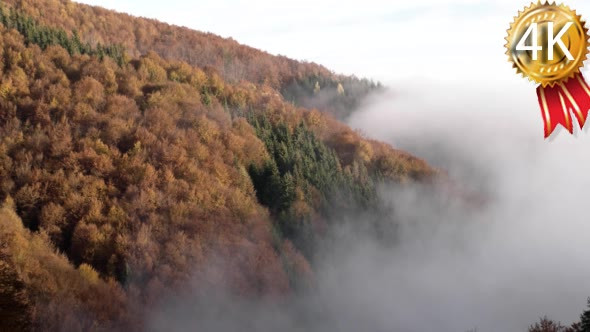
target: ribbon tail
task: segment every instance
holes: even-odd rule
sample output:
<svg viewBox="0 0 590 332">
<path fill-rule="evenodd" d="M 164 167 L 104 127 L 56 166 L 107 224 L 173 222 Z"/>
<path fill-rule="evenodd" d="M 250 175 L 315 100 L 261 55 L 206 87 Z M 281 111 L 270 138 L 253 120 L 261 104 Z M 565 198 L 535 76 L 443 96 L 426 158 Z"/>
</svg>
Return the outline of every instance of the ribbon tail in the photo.
<svg viewBox="0 0 590 332">
<path fill-rule="evenodd" d="M 571 133 L 573 133 L 573 128 L 571 115 L 568 109 L 569 98 L 567 101 L 563 94 L 559 85 L 552 87 L 549 86 L 545 87 L 539 86 L 537 89 L 537 93 L 545 128 L 545 138 L 548 138 L 559 124 L 566 128 Z"/>
<path fill-rule="evenodd" d="M 563 94 L 566 98 L 567 107 L 572 110 L 578 121 L 581 130 L 583 128 L 587 119 L 590 108 L 590 88 L 581 74 L 577 74 L 572 78 L 571 78 L 565 83 L 560 83 L 559 85 Z"/>
</svg>

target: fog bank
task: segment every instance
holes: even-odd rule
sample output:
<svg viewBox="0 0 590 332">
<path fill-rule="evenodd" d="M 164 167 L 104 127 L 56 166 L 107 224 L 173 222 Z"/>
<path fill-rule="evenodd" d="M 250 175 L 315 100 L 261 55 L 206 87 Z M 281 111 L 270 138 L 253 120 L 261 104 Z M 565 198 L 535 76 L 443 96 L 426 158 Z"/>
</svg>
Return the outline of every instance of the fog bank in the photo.
<svg viewBox="0 0 590 332">
<path fill-rule="evenodd" d="M 409 301 L 406 311 L 415 313 L 423 319 L 412 319 L 411 315 L 401 315 L 391 327 L 402 326 L 402 331 L 456 331 L 469 324 L 481 331 L 524 331 L 529 324 L 544 314 L 565 324 L 577 319 L 590 293 L 590 224 L 586 194 L 590 183 L 588 172 L 590 166 L 589 139 L 585 129 L 572 136 L 564 130 L 559 130 L 547 142 L 543 138 L 543 126 L 533 85 L 528 83 L 500 84 L 420 84 L 395 85 L 394 92 L 375 97 L 362 111 L 355 114 L 349 121 L 352 126 L 421 157 L 433 164 L 448 171 L 452 179 L 464 187 L 485 194 L 488 198 L 486 206 L 476 213 L 454 208 L 432 212 L 424 203 L 424 195 L 387 194 L 396 204 L 399 218 L 409 234 L 400 236 L 403 254 L 397 253 L 406 264 L 403 269 L 395 269 L 395 259 L 391 264 L 392 274 L 404 276 L 403 282 L 393 287 L 403 289 Z M 379 298 L 384 301 L 395 297 L 380 293 Z"/>
</svg>

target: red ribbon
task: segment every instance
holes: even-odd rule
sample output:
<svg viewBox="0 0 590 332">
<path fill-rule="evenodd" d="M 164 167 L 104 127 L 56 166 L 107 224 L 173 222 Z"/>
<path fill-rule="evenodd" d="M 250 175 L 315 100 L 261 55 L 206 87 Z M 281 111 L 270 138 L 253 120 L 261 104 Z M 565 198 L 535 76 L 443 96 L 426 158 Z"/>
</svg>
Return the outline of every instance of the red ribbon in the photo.
<svg viewBox="0 0 590 332">
<path fill-rule="evenodd" d="M 590 108 L 590 88 L 581 74 L 577 74 L 566 82 L 558 82 L 553 87 L 549 86 L 545 87 L 539 86 L 536 90 L 544 121 L 545 129 L 545 138 L 549 137 L 559 123 L 573 134 L 573 124 L 571 112 L 573 112 L 578 121 L 580 128 L 584 127 Z"/>
</svg>

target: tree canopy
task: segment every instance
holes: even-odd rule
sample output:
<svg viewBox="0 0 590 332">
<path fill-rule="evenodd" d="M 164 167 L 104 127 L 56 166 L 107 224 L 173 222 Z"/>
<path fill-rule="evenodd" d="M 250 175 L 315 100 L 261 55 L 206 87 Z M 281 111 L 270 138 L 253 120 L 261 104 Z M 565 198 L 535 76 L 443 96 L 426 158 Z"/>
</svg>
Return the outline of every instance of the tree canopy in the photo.
<svg viewBox="0 0 590 332">
<path fill-rule="evenodd" d="M 141 330 L 138 306 L 148 308 L 169 291 L 181 289 L 190 281 L 204 289 L 219 283 L 241 294 L 281 296 L 293 292 L 298 284 L 313 283 L 313 268 L 310 261 L 315 243 L 320 240 L 334 210 L 350 207 L 370 208 L 376 204 L 376 188 L 379 183 L 431 179 L 438 173 L 420 160 L 380 142 L 367 140 L 325 112 L 303 108 L 285 99 L 279 90 L 290 77 L 304 78 L 312 70 L 344 85 L 333 89 L 348 91 L 345 81 L 317 66 L 274 57 L 220 38 L 65 1 L 22 1 L 5 1 L 0 8 L 0 199 L 0 281 L 3 303 L 14 310 L 3 311 L 2 328 L 87 330 Z M 231 52 L 228 57 L 248 71 L 234 78 L 227 67 L 218 67 L 219 52 Z M 194 60 L 181 55 L 182 45 L 201 45 L 205 42 L 212 44 Z M 224 277 L 212 277 L 206 267 L 223 260 Z M 260 69 L 256 61 L 271 61 L 278 75 Z M 71 320 L 77 309 L 88 313 L 87 320 Z M 168 55 L 161 50 L 169 43 L 176 45 Z M 156 34 L 163 36 L 164 42 L 155 40 Z"/>
</svg>

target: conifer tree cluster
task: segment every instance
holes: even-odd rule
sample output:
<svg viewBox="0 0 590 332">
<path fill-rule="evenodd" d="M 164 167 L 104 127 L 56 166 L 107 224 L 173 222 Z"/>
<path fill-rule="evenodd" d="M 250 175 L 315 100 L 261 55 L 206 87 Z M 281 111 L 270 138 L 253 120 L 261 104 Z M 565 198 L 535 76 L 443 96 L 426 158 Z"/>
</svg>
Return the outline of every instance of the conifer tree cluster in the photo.
<svg viewBox="0 0 590 332">
<path fill-rule="evenodd" d="M 31 17 L 13 8 L 7 9 L 0 1 L 0 21 L 7 29 L 15 29 L 24 37 L 27 44 L 35 44 L 39 46 L 43 49 L 53 45 L 58 45 L 67 50 L 70 55 L 81 54 L 96 56 L 101 60 L 106 56 L 113 58 L 121 66 L 126 60 L 124 49 L 121 45 L 101 45 L 100 43 L 95 46 L 82 42 L 78 33 L 74 30 L 70 37 L 65 30 L 46 26 L 40 24 Z"/>
<path fill-rule="evenodd" d="M 250 122 L 256 130 L 257 135 L 265 144 L 271 157 L 260 167 L 252 165 L 249 170 L 259 201 L 270 209 L 276 217 L 281 234 L 295 242 L 302 251 L 309 253 L 314 244 L 310 222 L 311 214 L 305 212 L 315 210 L 328 219 L 336 213 L 342 214 L 351 213 L 358 209 L 366 209 L 377 206 L 377 198 L 375 180 L 379 181 L 379 177 L 370 174 L 364 165 L 355 165 L 357 170 L 356 174 L 344 170 L 335 151 L 322 142 L 307 127 L 303 122 L 290 129 L 283 121 L 273 125 L 264 114 L 250 116 Z M 302 210 L 301 206 L 313 208 Z"/>
</svg>

